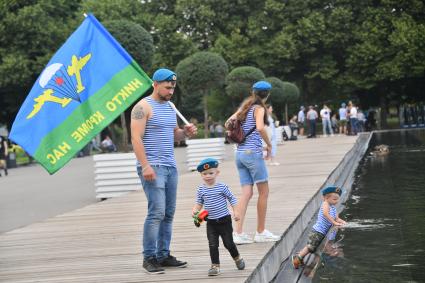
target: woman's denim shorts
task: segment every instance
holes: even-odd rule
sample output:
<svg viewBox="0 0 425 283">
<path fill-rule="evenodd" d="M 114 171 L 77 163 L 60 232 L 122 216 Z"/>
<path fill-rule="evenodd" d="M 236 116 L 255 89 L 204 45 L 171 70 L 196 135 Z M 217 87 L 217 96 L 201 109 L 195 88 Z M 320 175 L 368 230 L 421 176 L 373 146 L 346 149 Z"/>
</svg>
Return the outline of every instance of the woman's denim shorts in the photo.
<svg viewBox="0 0 425 283">
<path fill-rule="evenodd" d="M 268 181 L 268 175 L 266 165 L 263 156 L 263 152 L 257 152 L 250 150 L 243 151 L 236 151 L 236 163 L 239 174 L 240 180 L 240 185 L 251 185 Z"/>
</svg>

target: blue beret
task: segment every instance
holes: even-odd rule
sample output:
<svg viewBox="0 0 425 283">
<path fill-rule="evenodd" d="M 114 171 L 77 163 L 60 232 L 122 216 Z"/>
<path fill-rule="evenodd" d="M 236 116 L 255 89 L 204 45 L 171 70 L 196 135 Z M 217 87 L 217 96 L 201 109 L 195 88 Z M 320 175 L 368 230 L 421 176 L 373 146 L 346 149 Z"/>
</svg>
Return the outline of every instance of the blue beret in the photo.
<svg viewBox="0 0 425 283">
<path fill-rule="evenodd" d="M 330 193 L 336 193 L 340 195 L 340 197 L 342 193 L 342 189 L 339 187 L 333 186 L 330 186 L 326 187 L 326 188 L 322 190 L 322 194 L 323 196 Z"/>
<path fill-rule="evenodd" d="M 172 71 L 171 70 L 162 68 L 163 69 L 158 69 L 153 75 L 152 80 L 155 81 L 159 82 L 164 81 L 176 81 L 177 79 L 177 78 L 176 74 Z"/>
<path fill-rule="evenodd" d="M 217 168 L 218 166 L 218 161 L 216 159 L 212 158 L 207 158 L 203 160 L 202 160 L 198 166 L 197 167 L 197 171 L 202 172 L 209 169 L 213 168 Z"/>
<path fill-rule="evenodd" d="M 271 84 L 265 81 L 259 81 L 255 83 L 252 87 L 253 90 L 266 91 L 271 89 L 272 88 Z"/>
</svg>

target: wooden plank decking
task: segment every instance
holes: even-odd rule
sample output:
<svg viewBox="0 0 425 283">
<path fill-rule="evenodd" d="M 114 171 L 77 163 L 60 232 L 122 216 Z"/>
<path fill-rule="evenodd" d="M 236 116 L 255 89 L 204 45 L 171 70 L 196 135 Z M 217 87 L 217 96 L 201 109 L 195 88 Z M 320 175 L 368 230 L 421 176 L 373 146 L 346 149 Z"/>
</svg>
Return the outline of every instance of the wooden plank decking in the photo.
<svg viewBox="0 0 425 283">
<path fill-rule="evenodd" d="M 143 192 L 135 192 L 122 197 L 101 202 L 18 229 L 0 235 L 0 282 L 146 282 L 195 282 L 201 280 L 218 280 L 218 282 L 244 282 L 274 243 L 260 243 L 238 246 L 240 252 L 246 262 L 246 269 L 242 271 L 237 270 L 228 252 L 222 246 L 220 250 L 221 268 L 222 275 L 208 278 L 207 273 L 210 261 L 204 223 L 199 229 L 194 226 L 190 215 L 194 200 L 196 187 L 201 181 L 198 173 L 181 172 L 179 179 L 179 189 L 171 250 L 173 255 L 189 263 L 188 268 L 176 269 L 167 269 L 164 275 L 147 275 L 142 268 L 141 243 L 141 234 L 147 206 Z M 337 136 L 330 138 L 304 139 L 279 146 L 277 159 L 281 166 L 269 166 L 270 182 L 270 190 L 267 221 L 267 228 L 277 234 L 282 234 L 300 212 L 307 202 L 325 181 L 328 176 L 354 144 L 356 137 Z M 220 165 L 220 180 L 228 184 L 237 196 L 240 191 L 238 176 L 233 156 L 229 156 Z M 245 223 L 245 231 L 253 236 L 256 225 L 256 192 L 250 203 Z"/>
</svg>

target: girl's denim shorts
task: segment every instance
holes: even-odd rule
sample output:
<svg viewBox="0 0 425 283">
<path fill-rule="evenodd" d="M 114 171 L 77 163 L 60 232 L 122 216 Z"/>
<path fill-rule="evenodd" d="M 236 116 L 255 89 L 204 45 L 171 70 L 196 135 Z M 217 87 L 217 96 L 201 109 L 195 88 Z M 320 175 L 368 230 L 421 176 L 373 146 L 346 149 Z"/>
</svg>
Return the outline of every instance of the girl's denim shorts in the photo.
<svg viewBox="0 0 425 283">
<path fill-rule="evenodd" d="M 236 163 L 239 174 L 240 180 L 240 185 L 251 185 L 268 181 L 268 174 L 265 162 L 263 156 L 263 152 L 258 152 L 251 150 L 247 150 L 243 151 L 236 151 Z"/>
</svg>

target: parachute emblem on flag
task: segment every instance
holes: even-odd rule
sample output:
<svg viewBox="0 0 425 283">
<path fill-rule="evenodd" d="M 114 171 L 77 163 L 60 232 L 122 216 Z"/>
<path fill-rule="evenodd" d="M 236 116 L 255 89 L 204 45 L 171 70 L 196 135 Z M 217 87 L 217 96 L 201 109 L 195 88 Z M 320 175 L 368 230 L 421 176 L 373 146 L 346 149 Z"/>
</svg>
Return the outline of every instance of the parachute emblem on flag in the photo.
<svg viewBox="0 0 425 283">
<path fill-rule="evenodd" d="M 39 84 L 44 90 L 43 93 L 34 99 L 35 103 L 31 112 L 26 118 L 29 119 L 36 115 L 41 109 L 45 102 L 52 102 L 60 104 L 62 108 L 65 107 L 73 100 L 82 103 L 79 95 L 85 88 L 82 83 L 80 72 L 90 59 L 91 57 L 91 52 L 85 56 L 78 59 L 74 54 L 71 59 L 71 64 L 66 68 L 62 63 L 54 63 L 46 67 L 43 71 L 40 77 Z M 58 94 L 59 96 L 52 94 Z"/>
</svg>

